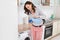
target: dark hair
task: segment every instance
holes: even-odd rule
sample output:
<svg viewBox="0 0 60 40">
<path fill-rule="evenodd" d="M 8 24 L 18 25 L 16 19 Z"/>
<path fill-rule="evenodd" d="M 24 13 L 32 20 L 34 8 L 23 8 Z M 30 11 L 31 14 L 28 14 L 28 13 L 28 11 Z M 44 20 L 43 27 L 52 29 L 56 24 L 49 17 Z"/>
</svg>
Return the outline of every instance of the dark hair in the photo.
<svg viewBox="0 0 60 40">
<path fill-rule="evenodd" d="M 26 7 L 26 4 L 32 4 L 32 8 L 35 13 L 35 7 L 36 7 L 32 2 L 28 1 L 27 1 L 24 6 L 25 13 L 28 15 L 29 15 L 30 9 L 29 11 Z"/>
</svg>

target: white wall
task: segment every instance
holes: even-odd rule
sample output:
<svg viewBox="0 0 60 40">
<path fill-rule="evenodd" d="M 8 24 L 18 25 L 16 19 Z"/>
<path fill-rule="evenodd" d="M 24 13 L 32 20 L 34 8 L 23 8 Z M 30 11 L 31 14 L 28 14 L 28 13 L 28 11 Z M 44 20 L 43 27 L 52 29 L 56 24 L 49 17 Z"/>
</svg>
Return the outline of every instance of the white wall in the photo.
<svg viewBox="0 0 60 40">
<path fill-rule="evenodd" d="M 17 9 L 16 0 L 0 0 L 0 40 L 17 40 L 17 36 L 18 30 L 17 32 L 18 28 L 17 30 L 18 26 L 18 16 Z"/>
<path fill-rule="evenodd" d="M 60 0 L 55 0 L 55 11 L 54 9 L 55 13 L 55 18 L 60 18 L 60 3 L 59 5 L 60 1 Z"/>
<path fill-rule="evenodd" d="M 19 8 L 18 19 L 18 24 L 23 24 L 24 20 L 23 20 L 25 17 L 26 21 L 25 23 L 28 24 L 28 20 L 27 22 L 28 18 L 28 17 L 24 12 L 23 6 Z"/>
<path fill-rule="evenodd" d="M 60 6 L 57 6 L 55 9 L 55 18 L 60 18 Z"/>
</svg>

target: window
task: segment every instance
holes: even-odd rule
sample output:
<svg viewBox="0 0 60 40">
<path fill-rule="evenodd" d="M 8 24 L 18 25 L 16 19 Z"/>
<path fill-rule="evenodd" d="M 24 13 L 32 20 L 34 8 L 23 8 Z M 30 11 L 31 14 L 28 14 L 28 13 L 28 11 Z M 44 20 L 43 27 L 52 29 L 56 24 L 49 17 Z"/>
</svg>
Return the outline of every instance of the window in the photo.
<svg viewBox="0 0 60 40">
<path fill-rule="evenodd" d="M 49 6 L 50 4 L 50 0 L 41 0 L 41 4 L 44 6 Z"/>
</svg>

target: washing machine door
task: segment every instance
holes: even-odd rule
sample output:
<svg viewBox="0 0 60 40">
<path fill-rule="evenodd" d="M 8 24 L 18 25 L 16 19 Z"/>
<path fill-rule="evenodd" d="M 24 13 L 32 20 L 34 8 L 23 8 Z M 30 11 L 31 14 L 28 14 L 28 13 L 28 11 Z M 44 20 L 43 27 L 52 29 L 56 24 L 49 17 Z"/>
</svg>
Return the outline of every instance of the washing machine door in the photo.
<svg viewBox="0 0 60 40">
<path fill-rule="evenodd" d="M 30 37 L 27 37 L 23 40 L 30 40 Z"/>
<path fill-rule="evenodd" d="M 31 35 L 30 37 L 28 31 L 26 31 L 24 32 L 18 35 L 21 35 L 19 36 L 19 40 L 30 40 L 31 39 Z"/>
</svg>

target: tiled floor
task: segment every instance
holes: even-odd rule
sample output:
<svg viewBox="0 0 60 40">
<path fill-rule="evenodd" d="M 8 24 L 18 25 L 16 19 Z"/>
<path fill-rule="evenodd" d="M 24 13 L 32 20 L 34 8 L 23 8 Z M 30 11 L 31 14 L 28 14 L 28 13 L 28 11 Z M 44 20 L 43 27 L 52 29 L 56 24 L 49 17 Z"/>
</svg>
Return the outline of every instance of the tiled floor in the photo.
<svg viewBox="0 0 60 40">
<path fill-rule="evenodd" d="M 51 39 L 52 40 L 60 40 L 60 35 L 58 36 Z"/>
</svg>

